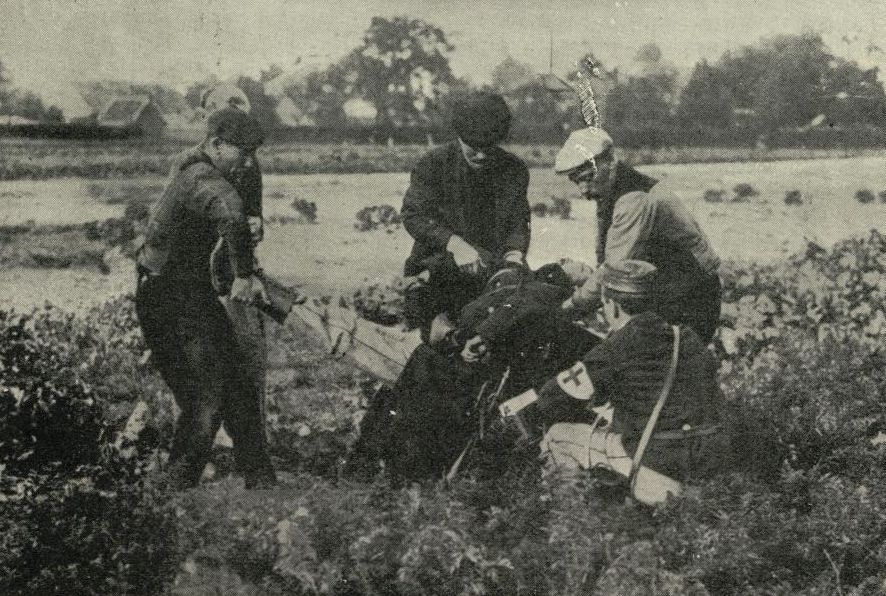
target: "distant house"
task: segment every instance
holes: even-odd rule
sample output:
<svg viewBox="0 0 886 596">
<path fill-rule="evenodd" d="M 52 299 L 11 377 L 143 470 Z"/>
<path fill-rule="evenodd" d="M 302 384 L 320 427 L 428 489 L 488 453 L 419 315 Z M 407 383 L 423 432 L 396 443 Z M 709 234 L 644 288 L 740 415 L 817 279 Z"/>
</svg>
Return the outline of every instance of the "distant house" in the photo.
<svg viewBox="0 0 886 596">
<path fill-rule="evenodd" d="M 15 115 L 7 115 L 0 115 L 0 125 L 13 126 L 35 126 L 40 124 L 39 121 Z"/>
<path fill-rule="evenodd" d="M 119 129 L 126 128 L 138 129 L 142 135 L 152 137 L 160 136 L 166 125 L 166 121 L 158 108 L 147 95 L 135 95 L 133 96 L 118 97 L 112 100 L 98 116 L 97 121 L 100 126 Z"/>
</svg>

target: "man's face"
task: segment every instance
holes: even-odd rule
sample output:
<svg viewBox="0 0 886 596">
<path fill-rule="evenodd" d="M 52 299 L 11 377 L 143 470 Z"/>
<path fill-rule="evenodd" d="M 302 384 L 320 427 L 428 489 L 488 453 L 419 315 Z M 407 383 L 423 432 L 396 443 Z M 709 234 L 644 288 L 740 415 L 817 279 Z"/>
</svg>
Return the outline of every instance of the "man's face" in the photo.
<svg viewBox="0 0 886 596">
<path fill-rule="evenodd" d="M 463 155 L 466 161 L 471 168 L 477 170 L 482 169 L 488 165 L 490 153 L 493 147 L 476 147 L 469 145 L 459 138 L 459 144 Z"/>
<path fill-rule="evenodd" d="M 586 199 L 597 200 L 603 197 L 610 189 L 614 171 L 612 154 L 595 159 L 596 168 L 589 161 L 568 172 L 569 179 L 578 186 L 581 196 Z"/>
<path fill-rule="evenodd" d="M 226 175 L 236 176 L 239 171 L 251 167 L 255 158 L 253 151 L 248 151 L 235 145 L 218 138 L 211 139 L 212 157 L 213 164 Z"/>
</svg>

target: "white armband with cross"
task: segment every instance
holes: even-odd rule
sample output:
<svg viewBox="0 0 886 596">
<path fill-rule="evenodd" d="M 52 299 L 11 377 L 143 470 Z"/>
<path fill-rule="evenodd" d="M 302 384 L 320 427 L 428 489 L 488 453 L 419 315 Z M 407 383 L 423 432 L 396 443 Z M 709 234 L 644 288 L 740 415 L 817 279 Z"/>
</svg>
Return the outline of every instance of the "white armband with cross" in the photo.
<svg viewBox="0 0 886 596">
<path fill-rule="evenodd" d="M 575 399 L 586 401 L 590 400 L 594 393 L 594 387 L 592 382 L 583 363 L 579 361 L 568 369 L 558 374 L 556 379 L 559 386 L 566 394 Z"/>
<path fill-rule="evenodd" d="M 571 398 L 589 402 L 594 393 L 593 384 L 583 363 L 578 361 L 575 365 L 557 375 L 556 380 L 561 391 Z M 539 397 L 535 389 L 530 389 L 500 404 L 499 409 L 502 416 L 513 416 L 530 405 L 537 402 Z"/>
</svg>

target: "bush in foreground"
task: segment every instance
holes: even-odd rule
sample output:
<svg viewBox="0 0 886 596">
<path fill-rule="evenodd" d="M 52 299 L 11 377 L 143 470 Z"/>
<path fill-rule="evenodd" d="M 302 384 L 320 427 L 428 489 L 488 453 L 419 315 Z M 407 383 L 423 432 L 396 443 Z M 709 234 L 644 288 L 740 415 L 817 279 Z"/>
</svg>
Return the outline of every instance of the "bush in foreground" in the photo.
<svg viewBox="0 0 886 596">
<path fill-rule="evenodd" d="M 0 592 L 7 594 L 53 594 L 160 593 L 171 579 L 175 555 L 175 522 L 164 495 L 144 480 L 151 461 L 114 447 L 115 419 L 131 405 L 120 400 L 137 395 L 120 382 L 123 375 L 142 372 L 137 341 L 133 341 L 130 308 L 119 302 L 95 311 L 84 321 L 49 310 L 22 316 L 0 312 L 0 538 Z M 151 388 L 152 380 L 132 378 L 133 385 Z M 142 455 L 151 454 L 146 443 Z"/>
<path fill-rule="evenodd" d="M 40 321 L 18 325 L 8 316 L 0 325 L 21 355 L 18 378 L 4 368 L 2 404 L 35 400 L 37 386 L 48 404 L 77 403 L 85 424 L 70 423 L 99 448 L 74 450 L 80 460 L 60 468 L 27 455 L 12 476 L 3 475 L 1 576 L 10 578 L 0 591 L 11 593 L 73 593 L 147 593 L 170 588 L 178 593 L 427 594 L 747 593 L 876 594 L 886 587 L 886 443 L 870 439 L 885 427 L 886 361 L 877 313 L 882 307 L 886 241 L 876 233 L 825 249 L 813 246 L 788 263 L 770 266 L 731 266 L 723 293 L 733 338 L 722 336 L 717 348 L 724 359 L 722 381 L 727 398 L 725 425 L 740 464 L 656 510 L 607 501 L 589 479 L 542 478 L 533 452 L 487 436 L 482 450 L 471 455 L 464 473 L 447 485 L 432 481 L 405 487 L 392 487 L 382 476 L 367 484 L 339 480 L 331 458 L 321 468 L 305 464 L 276 491 L 245 491 L 237 480 L 225 479 L 176 496 L 170 504 L 141 479 L 151 462 L 150 453 L 168 437 L 168 426 L 152 421 L 156 435 L 137 446 L 145 465 L 136 466 L 108 452 L 107 439 L 139 394 L 157 406 L 155 380 L 140 367 L 143 352 L 127 301 L 119 301 L 80 321 L 49 313 Z M 287 448 L 332 457 L 322 442 L 351 434 L 359 406 L 342 368 L 313 352 L 292 333 L 285 364 L 294 375 L 273 392 L 273 436 L 294 437 Z M 49 448 L 22 442 L 21 455 Z M 11 428 L 19 423 L 6 409 L 4 423 Z M 139 585 L 149 571 L 155 583 Z M 18 352 L 4 352 L 4 364 Z"/>
</svg>

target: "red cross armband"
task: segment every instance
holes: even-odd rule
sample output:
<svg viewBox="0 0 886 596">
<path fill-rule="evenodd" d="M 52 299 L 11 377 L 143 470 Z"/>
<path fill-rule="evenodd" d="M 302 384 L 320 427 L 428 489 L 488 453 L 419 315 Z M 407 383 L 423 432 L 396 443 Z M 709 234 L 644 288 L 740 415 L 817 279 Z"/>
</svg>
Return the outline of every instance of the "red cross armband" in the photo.
<svg viewBox="0 0 886 596">
<path fill-rule="evenodd" d="M 591 399 L 594 393 L 594 387 L 583 362 L 577 362 L 573 366 L 557 375 L 556 380 L 560 389 L 570 397 L 578 400 L 587 401 Z"/>
</svg>

